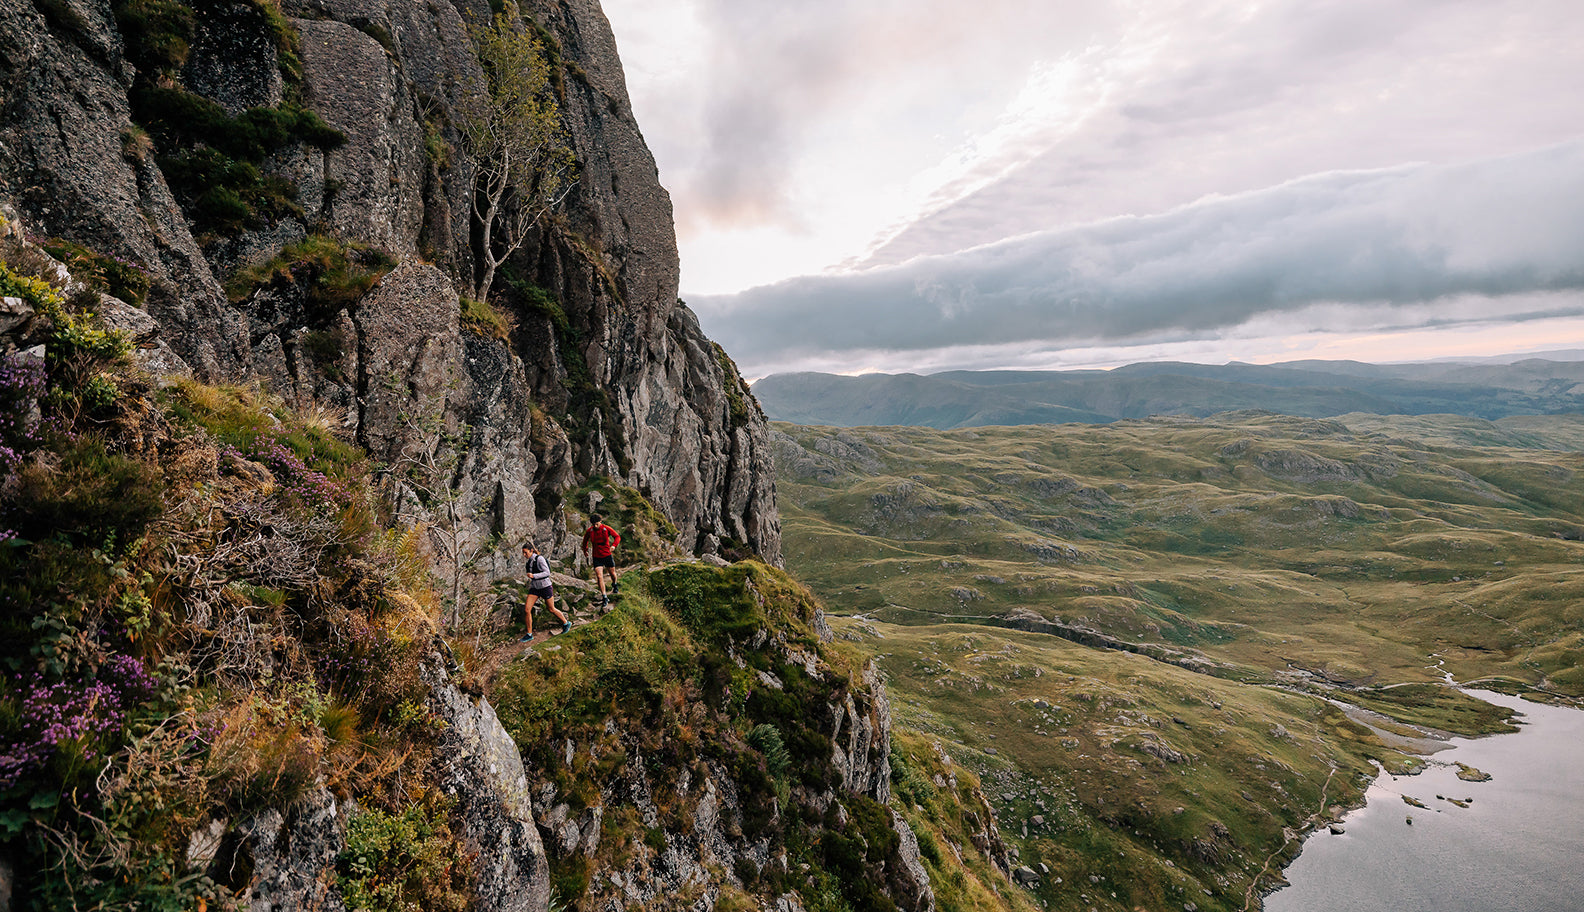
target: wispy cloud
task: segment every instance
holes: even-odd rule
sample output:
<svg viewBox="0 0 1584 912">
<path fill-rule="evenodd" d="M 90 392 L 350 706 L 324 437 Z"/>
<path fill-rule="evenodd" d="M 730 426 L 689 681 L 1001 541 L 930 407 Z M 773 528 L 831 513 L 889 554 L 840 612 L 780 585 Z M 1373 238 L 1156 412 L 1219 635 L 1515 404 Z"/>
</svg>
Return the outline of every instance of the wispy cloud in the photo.
<svg viewBox="0 0 1584 912">
<path fill-rule="evenodd" d="M 629 67 L 635 107 L 676 205 L 685 295 L 736 290 L 842 264 L 891 265 L 922 255 L 950 253 L 1036 231 L 1171 210 L 1209 195 L 1246 193 L 1316 173 L 1384 168 L 1410 161 L 1449 162 L 1516 153 L 1580 137 L 1576 100 L 1584 91 L 1584 24 L 1575 0 L 1158 0 L 985 0 L 967 5 L 955 0 L 605 0 Z"/>
<path fill-rule="evenodd" d="M 844 274 L 796 278 L 733 295 L 693 299 L 705 327 L 748 369 L 858 353 L 913 352 L 920 356 L 977 346 L 1090 346 L 1122 341 L 1160 343 L 1220 335 L 1255 322 L 1292 321 L 1288 331 L 1466 323 L 1475 320 L 1523 320 L 1584 312 L 1584 143 L 1575 142 L 1517 155 L 1454 165 L 1418 165 L 1317 175 L 1238 195 L 1206 199 L 1158 215 L 1116 218 L 1041 232 L 956 253 Z"/>
<path fill-rule="evenodd" d="M 1137 16 L 1097 47 L 1063 59 L 1090 89 L 1074 117 L 1028 137 L 1019 156 L 975 160 L 970 172 L 981 179 L 943 183 L 923 210 L 909 216 L 871 252 L 867 264 L 894 263 L 922 254 L 950 252 L 1050 226 L 1054 216 L 1072 224 L 1123 213 L 1157 213 L 1213 193 L 1238 193 L 1329 170 L 1377 168 L 1414 160 L 1445 162 L 1518 152 L 1577 138 L 1580 125 L 1559 106 L 1584 88 L 1583 28 L 1564 3 L 1548 0 L 1525 3 L 1459 0 L 1336 0 L 1322 4 L 1282 1 L 1257 4 L 1200 3 L 1133 8 Z"/>
</svg>

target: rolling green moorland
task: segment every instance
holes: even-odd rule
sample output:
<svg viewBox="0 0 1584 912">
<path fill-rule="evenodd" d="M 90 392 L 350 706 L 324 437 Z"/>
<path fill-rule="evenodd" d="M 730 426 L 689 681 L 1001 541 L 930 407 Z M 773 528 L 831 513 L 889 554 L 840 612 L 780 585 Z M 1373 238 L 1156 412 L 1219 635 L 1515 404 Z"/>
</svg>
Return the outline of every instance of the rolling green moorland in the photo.
<svg viewBox="0 0 1584 912">
<path fill-rule="evenodd" d="M 945 752 L 980 775 L 1035 894 L 1052 908 L 1257 908 L 1308 830 L 1356 803 L 1377 766 L 1412 772 L 1438 737 L 1510 730 L 1504 711 L 1445 687 L 1446 678 L 1549 700 L 1584 695 L 1584 492 L 1581 418 L 1342 415 L 1330 421 L 1239 411 L 1209 417 L 943 431 L 917 427 L 825 428 L 778 424 L 778 480 L 789 567 L 823 599 L 846 649 L 876 656 L 888 678 L 899 724 L 936 738 Z"/>
</svg>

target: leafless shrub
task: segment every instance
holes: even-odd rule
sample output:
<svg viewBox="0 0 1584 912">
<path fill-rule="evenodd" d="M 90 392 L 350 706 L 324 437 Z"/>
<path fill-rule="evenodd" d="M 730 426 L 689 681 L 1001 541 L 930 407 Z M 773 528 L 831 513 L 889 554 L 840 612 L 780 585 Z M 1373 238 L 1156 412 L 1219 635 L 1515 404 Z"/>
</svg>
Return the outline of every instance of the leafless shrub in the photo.
<svg viewBox="0 0 1584 912">
<path fill-rule="evenodd" d="M 347 543 L 338 518 L 330 513 L 280 509 L 268 501 L 238 499 L 223 508 L 230 521 L 215 547 L 212 560 L 238 577 L 275 588 L 312 589 L 326 553 Z"/>
</svg>

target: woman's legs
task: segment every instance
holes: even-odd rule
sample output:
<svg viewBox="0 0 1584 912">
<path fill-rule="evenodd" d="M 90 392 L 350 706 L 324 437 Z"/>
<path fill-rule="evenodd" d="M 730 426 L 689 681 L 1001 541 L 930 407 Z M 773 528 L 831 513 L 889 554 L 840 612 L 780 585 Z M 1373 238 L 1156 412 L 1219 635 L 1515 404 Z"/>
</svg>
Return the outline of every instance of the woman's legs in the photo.
<svg viewBox="0 0 1584 912">
<path fill-rule="evenodd" d="M 533 636 L 533 618 L 532 613 L 535 603 L 539 600 L 539 596 L 531 592 L 526 597 L 525 616 L 526 614 L 526 634 L 525 639 L 531 639 Z"/>
</svg>

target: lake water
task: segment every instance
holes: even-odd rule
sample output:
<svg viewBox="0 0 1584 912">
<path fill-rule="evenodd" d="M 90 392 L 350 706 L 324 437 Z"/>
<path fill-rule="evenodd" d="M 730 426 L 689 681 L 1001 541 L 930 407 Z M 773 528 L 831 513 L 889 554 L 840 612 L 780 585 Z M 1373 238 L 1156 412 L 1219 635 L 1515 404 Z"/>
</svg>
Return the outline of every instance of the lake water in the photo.
<svg viewBox="0 0 1584 912">
<path fill-rule="evenodd" d="M 1347 815 L 1342 836 L 1319 830 L 1308 839 L 1299 858 L 1284 872 L 1292 884 L 1265 898 L 1266 912 L 1578 912 L 1584 909 L 1584 711 L 1540 705 L 1494 693 L 1474 692 L 1474 696 L 1524 713 L 1520 733 L 1451 741 L 1453 747 L 1430 756 L 1431 768 L 1419 776 L 1394 777 L 1383 774 L 1369 788 L 1366 806 Z M 1454 760 L 1491 774 L 1489 782 L 1459 781 Z M 1402 800 L 1406 794 L 1429 807 L 1412 807 Z M 1471 799 L 1465 809 L 1443 799 Z"/>
</svg>

